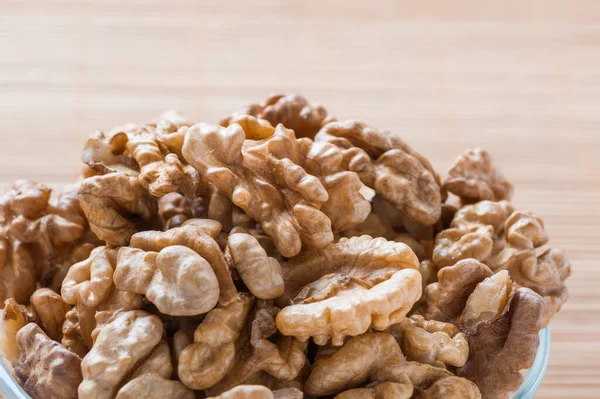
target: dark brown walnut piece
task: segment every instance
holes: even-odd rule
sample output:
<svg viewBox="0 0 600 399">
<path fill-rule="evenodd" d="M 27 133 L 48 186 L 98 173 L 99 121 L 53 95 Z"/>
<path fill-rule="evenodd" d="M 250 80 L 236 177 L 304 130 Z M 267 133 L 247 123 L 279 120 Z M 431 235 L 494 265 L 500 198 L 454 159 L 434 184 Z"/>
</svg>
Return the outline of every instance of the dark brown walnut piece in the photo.
<svg viewBox="0 0 600 399">
<path fill-rule="evenodd" d="M 148 193 L 136 178 L 123 173 L 111 173 L 106 175 L 90 177 L 80 183 L 78 194 L 79 201 L 94 233 L 109 246 L 123 246 L 128 244 L 131 236 L 141 229 L 151 226 L 151 221 L 157 214 L 157 200 Z"/>
<path fill-rule="evenodd" d="M 17 335 L 17 341 L 21 354 L 19 359 L 15 366 L 15 374 L 20 384 L 27 393 L 36 399 L 76 399 L 78 387 L 82 380 L 81 366 L 81 358 L 58 343 L 52 340 L 35 323 L 30 323 L 21 329 Z"/>
<path fill-rule="evenodd" d="M 468 150 L 459 156 L 455 163 L 448 172 L 448 177 L 443 185 L 444 189 L 460 197 L 463 204 L 467 204 L 485 200 L 497 201 L 504 200 L 510 200 L 513 190 L 513 186 L 494 165 L 488 152 L 480 148 L 477 148 L 472 150 Z"/>
<path fill-rule="evenodd" d="M 324 126 L 315 137 L 315 142 L 324 142 L 334 144 L 340 148 L 344 156 L 344 163 L 347 169 L 357 173 L 364 184 L 372 188 L 381 196 L 394 205 L 400 212 L 413 221 L 426 226 L 434 225 L 440 218 L 442 197 L 440 189 L 440 179 L 427 159 L 416 152 L 395 134 L 373 128 L 354 119 L 342 122 L 332 122 Z"/>
<path fill-rule="evenodd" d="M 293 130 L 298 138 L 304 137 L 313 138 L 322 126 L 333 119 L 327 115 L 327 111 L 321 105 L 309 103 L 307 99 L 297 94 L 286 95 L 280 94 L 272 94 L 260 104 L 252 104 L 234 113 L 220 122 L 221 126 L 228 126 L 241 116 L 245 115 L 249 115 L 269 121 L 274 127 L 281 123 L 287 128 Z"/>
</svg>

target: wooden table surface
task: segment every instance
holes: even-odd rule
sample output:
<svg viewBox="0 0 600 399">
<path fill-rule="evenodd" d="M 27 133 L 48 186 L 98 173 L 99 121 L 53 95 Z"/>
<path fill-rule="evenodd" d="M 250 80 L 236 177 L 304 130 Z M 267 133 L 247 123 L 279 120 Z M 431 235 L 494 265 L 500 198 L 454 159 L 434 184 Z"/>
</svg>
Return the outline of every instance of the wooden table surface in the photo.
<svg viewBox="0 0 600 399">
<path fill-rule="evenodd" d="M 553 245 L 567 248 L 575 270 L 568 284 L 572 298 L 552 323 L 552 349 L 549 368 L 538 398 L 600 398 L 600 243 L 600 3 L 596 0 L 560 1 L 343 1 L 325 2 L 320 0 L 235 2 L 179 0 L 12 1 L 0 0 L 0 187 L 5 188 L 16 178 L 37 179 L 56 187 L 78 176 L 79 152 L 85 137 L 96 129 L 151 119 L 165 109 L 177 108 L 196 120 L 213 122 L 246 103 L 263 99 L 270 91 L 297 92 L 325 105 L 338 118 L 357 118 L 401 133 L 407 142 L 427 156 L 442 174 L 462 150 L 479 146 L 490 150 L 516 188 L 515 205 L 543 216 Z"/>
</svg>

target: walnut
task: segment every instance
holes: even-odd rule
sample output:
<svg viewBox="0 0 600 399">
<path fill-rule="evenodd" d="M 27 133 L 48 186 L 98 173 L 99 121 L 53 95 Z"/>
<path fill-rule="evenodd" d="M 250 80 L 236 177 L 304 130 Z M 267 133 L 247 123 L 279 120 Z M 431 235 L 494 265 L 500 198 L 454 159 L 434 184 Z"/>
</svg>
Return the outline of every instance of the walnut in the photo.
<svg viewBox="0 0 600 399">
<path fill-rule="evenodd" d="M 337 351 L 330 356 L 319 360 L 314 366 L 305 384 L 305 393 L 316 396 L 335 394 L 342 391 L 360 386 L 366 383 L 378 381 L 412 385 L 416 390 L 422 390 L 431 387 L 436 381 L 452 376 L 451 372 L 445 369 L 406 360 L 398 344 L 392 335 L 385 333 L 377 332 L 375 333 L 367 333 L 350 339 Z"/>
<path fill-rule="evenodd" d="M 17 341 L 21 355 L 15 366 L 15 374 L 20 384 L 28 394 L 35 398 L 62 399 L 77 398 L 77 388 L 82 380 L 81 367 L 81 358 L 75 354 L 67 350 L 58 343 L 52 340 L 33 322 L 18 330 Z"/>
<path fill-rule="evenodd" d="M 466 204 L 486 200 L 498 201 L 503 200 L 510 200 L 513 190 L 513 186 L 492 163 L 492 159 L 488 152 L 480 148 L 469 150 L 460 155 L 448 173 L 448 179 L 443 183 L 443 188 L 461 198 L 461 201 Z"/>
<path fill-rule="evenodd" d="M 468 343 L 465 334 L 461 333 L 457 327 L 452 324 L 431 320 L 425 320 L 421 315 L 414 315 L 392 326 L 386 330 L 394 336 L 400 345 L 407 359 L 439 367 L 453 366 L 458 367 L 464 365 L 467 360 L 469 353 Z"/>
<path fill-rule="evenodd" d="M 225 306 L 221 305 L 210 311 L 194 333 L 194 342 L 183 350 L 179 356 L 178 375 L 181 381 L 187 386 L 193 389 L 204 389 L 213 386 L 223 379 L 231 366 L 236 352 L 236 342 L 245 324 L 253 300 L 250 295 L 240 294 L 239 298 Z"/>
<path fill-rule="evenodd" d="M 436 235 L 433 256 L 434 263 L 440 268 L 453 265 L 463 259 L 472 258 L 482 261 L 487 260 L 502 244 L 501 240 L 504 229 L 504 224 L 513 211 L 512 205 L 506 201 L 495 202 L 489 201 L 481 201 L 481 202 L 463 207 L 456 213 L 449 229 L 445 230 Z"/>
<path fill-rule="evenodd" d="M 70 263 L 86 256 L 86 251 L 91 251 L 93 238 L 86 235 L 87 223 L 73 193 L 73 186 L 68 186 L 62 193 L 54 192 L 42 184 L 20 180 L 15 183 L 12 189 L 0 197 L 0 302 L 12 296 L 18 303 L 27 303 L 38 282 L 43 286 L 48 285 L 57 289 L 57 278 L 59 282 Z"/>
<path fill-rule="evenodd" d="M 283 381 L 293 381 L 303 369 L 307 362 L 305 352 L 307 345 L 292 337 L 287 337 L 279 335 L 275 323 L 275 318 L 279 309 L 265 301 L 259 300 L 249 314 L 246 324 L 236 343 L 236 352 L 232 363 L 224 377 L 215 385 L 205 391 L 210 395 L 223 392 L 238 385 L 243 384 L 257 374 L 263 372 Z"/>
<path fill-rule="evenodd" d="M 350 238 L 351 237 L 366 235 L 373 237 L 382 237 L 388 240 L 391 240 L 399 234 L 392 228 L 389 220 L 375 213 L 370 213 L 364 221 L 360 224 L 351 229 L 340 232 L 341 236 Z"/>
<path fill-rule="evenodd" d="M 157 200 L 148 193 L 136 178 L 123 173 L 111 173 L 106 175 L 91 177 L 84 180 L 80 183 L 78 194 L 79 201 L 94 233 L 109 246 L 120 246 L 127 245 L 131 236 L 140 229 L 146 227 L 157 212 Z"/>
<path fill-rule="evenodd" d="M 452 376 L 437 381 L 430 387 L 421 392 L 416 399 L 481 399 L 481 394 L 476 384 L 464 378 Z"/>
<path fill-rule="evenodd" d="M 302 96 L 295 94 L 288 95 L 278 94 L 272 94 L 261 104 L 252 104 L 241 110 L 236 112 L 231 116 L 224 119 L 219 123 L 223 126 L 228 126 L 241 116 L 248 115 L 267 120 L 274 126 L 282 123 L 286 128 L 294 130 L 296 137 L 304 137 L 313 138 L 322 126 L 333 119 L 327 115 L 327 111 L 320 104 L 311 104 Z"/>
<path fill-rule="evenodd" d="M 95 325 L 95 321 L 93 321 L 93 316 L 90 312 L 93 325 L 88 331 L 87 335 L 82 331 L 82 327 L 80 323 L 80 315 L 76 305 L 70 311 L 65 314 L 65 320 L 62 327 L 62 337 L 61 344 L 67 349 L 73 352 L 82 358 L 86 355 L 93 343 L 91 337 L 91 333 Z M 89 337 L 88 342 L 84 339 L 85 336 Z M 85 330 L 85 323 L 83 329 Z"/>
<path fill-rule="evenodd" d="M 539 342 L 538 333 L 540 329 L 545 305 L 542 297 L 529 289 L 516 286 L 511 280 L 507 271 L 503 271 L 493 274 L 489 268 L 473 259 L 466 259 L 453 266 L 441 269 L 438 274 L 438 282 L 428 286 L 425 293 L 426 301 L 424 317 L 450 322 L 457 325 L 462 333 L 466 334 L 469 345 L 469 357 L 466 363 L 457 369 L 457 375 L 468 379 L 476 383 L 484 397 L 493 399 L 508 398 L 509 394 L 520 386 L 523 380 L 520 370 L 529 368 L 533 363 Z"/>
<path fill-rule="evenodd" d="M 261 299 L 273 299 L 282 295 L 284 291 L 284 284 L 281 266 L 277 260 L 267 256 L 267 253 L 256 238 L 249 234 L 241 233 L 229 234 L 227 245 L 228 254 L 232 265 L 237 270 L 245 284 L 253 295 Z"/>
<path fill-rule="evenodd" d="M 186 247 L 196 252 L 203 261 L 209 264 L 218 281 L 219 302 L 226 304 L 236 299 L 237 293 L 224 256 L 218 244 L 215 240 L 221 229 L 220 223 L 214 221 L 199 219 L 190 219 L 181 226 L 164 232 L 156 231 L 147 231 L 138 233 L 132 236 L 130 246 L 145 251 L 160 252 L 170 246 L 181 246 Z M 196 297 L 201 303 L 205 292 L 196 292 Z M 210 302 L 207 297 L 205 306 Z M 196 270 L 205 270 L 204 266 Z M 192 258 L 199 260 L 198 256 Z M 166 252 L 171 253 L 172 249 Z M 210 283 L 207 288 L 211 287 Z"/>
<path fill-rule="evenodd" d="M 280 125 L 275 129 L 254 120 L 243 125 L 234 123 L 227 128 L 204 124 L 198 124 L 189 129 L 186 135 L 183 152 L 185 159 L 222 192 L 230 198 L 234 204 L 242 209 L 253 219 L 259 222 L 262 228 L 273 240 L 280 253 L 287 257 L 296 255 L 304 244 L 310 247 L 322 247 L 333 240 L 330 220 L 320 209 L 330 196 L 317 177 L 308 174 L 298 163 L 299 153 L 299 144 L 292 131 Z"/>
<path fill-rule="evenodd" d="M 548 241 L 543 222 L 539 217 L 527 212 L 514 212 L 508 219 L 504 228 L 505 233 L 506 247 L 488 262 L 493 271 L 508 270 L 512 279 L 521 286 L 529 288 L 543 296 L 546 303 L 542 325 L 544 327 L 549 323 L 554 314 L 558 312 L 568 298 L 568 291 L 564 282 L 571 275 L 571 265 L 564 250 L 556 248 L 549 248 L 538 256 L 535 250 Z"/>
<path fill-rule="evenodd" d="M 113 397 L 117 392 L 119 386 L 128 373 L 134 369 L 137 363 L 151 353 L 154 348 L 161 340 L 163 333 L 162 323 L 158 317 L 139 310 L 134 310 L 121 313 L 113 321 L 102 328 L 93 347 L 81 362 L 81 367 L 83 378 L 78 390 L 80 397 L 93 398 L 106 398 Z"/>
<path fill-rule="evenodd" d="M 284 264 L 286 295 L 293 300 L 293 304 L 283 309 L 277 316 L 277 327 L 284 335 L 292 335 L 305 342 L 311 336 L 318 345 L 325 345 L 331 336 L 334 345 L 341 345 L 347 335 L 353 336 L 364 333 L 370 326 L 380 331 L 401 320 L 421 295 L 421 277 L 417 270 L 418 261 L 415 255 L 405 244 L 387 241 L 382 238 L 374 239 L 367 236 L 340 239 L 338 243 L 319 249 L 310 250 Z"/>
<path fill-rule="evenodd" d="M 391 382 L 377 382 L 368 385 L 363 388 L 357 388 L 348 390 L 336 395 L 334 399 L 410 399 L 413 394 L 413 389 L 412 384 Z"/>
<path fill-rule="evenodd" d="M 212 396 L 206 399 L 303 399 L 303 392 L 295 388 L 285 388 L 272 391 L 267 387 L 259 385 L 239 385 L 217 396 Z"/>
<path fill-rule="evenodd" d="M 162 122 L 138 125 L 132 124 L 115 128 L 110 133 L 97 132 L 90 136 L 85 145 L 82 156 L 82 161 L 100 175 L 117 172 L 126 173 L 136 178 L 146 190 L 156 197 L 160 197 L 171 192 L 183 191 L 190 195 L 194 193 L 199 181 L 199 177 L 192 168 L 186 167 L 177 154 L 169 151 L 168 146 L 160 145 L 158 136 L 162 137 L 177 130 L 181 127 L 170 121 L 166 120 Z"/>
<path fill-rule="evenodd" d="M 171 192 L 158 199 L 158 212 L 164 231 L 175 227 L 179 227 L 184 222 L 189 219 L 198 218 L 202 217 L 205 212 L 204 203 L 201 197 L 194 200 L 187 199 L 186 197 L 176 192 Z"/>
<path fill-rule="evenodd" d="M 145 374 L 133 379 L 123 386 L 118 392 L 116 399 L 131 399 L 155 397 L 158 398 L 183 399 L 195 399 L 194 391 L 186 387 L 178 381 L 172 381 L 155 374 Z"/>
<path fill-rule="evenodd" d="M 196 315 L 206 313 L 216 305 L 219 297 L 219 286 L 218 281 L 209 263 L 203 258 L 190 248 L 179 245 L 167 246 L 159 252 L 145 251 L 135 248 L 123 247 L 118 251 L 117 265 L 113 278 L 117 288 L 124 291 L 145 295 L 148 300 L 157 306 L 158 310 L 164 314 L 180 316 Z"/>
<path fill-rule="evenodd" d="M 62 327 L 65 320 L 66 313 L 70 311 L 70 306 L 62 300 L 61 296 L 50 289 L 43 288 L 35 291 L 32 295 L 30 301 L 34 308 L 39 319 L 39 323 L 50 339 L 61 342 L 62 337 Z"/>
<path fill-rule="evenodd" d="M 357 173 L 364 184 L 372 188 L 381 196 L 392 203 L 395 208 L 412 220 L 427 226 L 435 224 L 441 216 L 441 204 L 442 198 L 440 190 L 439 178 L 428 161 L 422 156 L 414 151 L 395 134 L 374 129 L 359 121 L 350 120 L 343 122 L 332 122 L 324 126 L 315 137 L 315 142 L 327 142 L 338 146 L 342 151 L 347 169 Z"/>
<path fill-rule="evenodd" d="M 19 347 L 17 344 L 17 334 L 20 329 L 27 324 L 29 318 L 25 307 L 16 303 L 13 298 L 5 300 L 4 307 L 0 312 L 0 356 L 5 359 L 11 364 L 16 363 L 19 358 L 20 352 Z"/>
</svg>

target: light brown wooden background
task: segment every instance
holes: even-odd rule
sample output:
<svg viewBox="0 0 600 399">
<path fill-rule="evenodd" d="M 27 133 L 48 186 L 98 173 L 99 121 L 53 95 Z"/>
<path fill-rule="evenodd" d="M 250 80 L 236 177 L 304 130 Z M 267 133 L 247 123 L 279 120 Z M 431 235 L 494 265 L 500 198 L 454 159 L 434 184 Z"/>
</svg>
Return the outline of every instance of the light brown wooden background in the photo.
<svg viewBox="0 0 600 399">
<path fill-rule="evenodd" d="M 554 245 L 568 248 L 575 270 L 569 283 L 572 299 L 552 324 L 553 342 L 549 369 L 538 398 L 600 398 L 600 230 L 600 4 L 597 0 L 533 1 L 342 1 L 211 1 L 201 2 L 177 0 L 12 1 L 0 0 L 0 186 L 5 187 L 16 178 L 32 178 L 58 186 L 78 175 L 80 147 L 89 133 L 129 121 L 144 121 L 169 108 L 178 108 L 194 119 L 212 122 L 250 101 L 262 100 L 270 91 L 298 92 L 325 105 L 338 118 L 357 118 L 398 131 L 443 173 L 461 150 L 477 146 L 488 148 L 517 187 L 515 203 L 544 217 Z"/>
</svg>

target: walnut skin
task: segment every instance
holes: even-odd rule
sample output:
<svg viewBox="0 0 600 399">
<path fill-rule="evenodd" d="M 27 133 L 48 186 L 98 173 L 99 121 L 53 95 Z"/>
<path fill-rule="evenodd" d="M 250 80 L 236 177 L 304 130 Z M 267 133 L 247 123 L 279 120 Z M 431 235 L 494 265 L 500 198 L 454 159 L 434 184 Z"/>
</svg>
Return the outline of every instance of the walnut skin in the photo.
<svg viewBox="0 0 600 399">
<path fill-rule="evenodd" d="M 158 398 L 181 399 L 195 399 L 194 391 L 186 387 L 178 381 L 172 381 L 155 374 L 145 374 L 133 379 L 123 386 L 117 394 L 116 399 L 133 399 L 154 397 Z"/>
<path fill-rule="evenodd" d="M 230 198 L 234 204 L 242 209 L 253 219 L 259 222 L 262 228 L 273 240 L 280 253 L 288 257 L 296 255 L 304 244 L 310 247 L 322 247 L 333 240 L 330 220 L 320 209 L 329 197 L 326 190 L 317 178 L 308 174 L 299 164 L 299 145 L 292 131 L 280 125 L 275 129 L 253 122 L 242 125 L 235 123 L 226 128 L 204 124 L 197 124 L 188 130 L 183 148 L 183 153 L 186 160 L 222 192 Z M 262 137 L 253 141 L 252 137 Z"/>
<path fill-rule="evenodd" d="M 397 135 L 372 128 L 361 122 L 354 120 L 350 120 L 343 122 L 332 122 L 324 126 L 315 137 L 315 142 L 326 142 L 338 146 L 342 151 L 347 169 L 357 173 L 364 184 L 372 188 L 380 195 L 390 202 L 401 212 L 413 221 L 427 226 L 435 224 L 441 216 L 441 198 L 439 178 L 428 161 L 413 150 L 403 141 Z"/>
<path fill-rule="evenodd" d="M 293 304 L 284 308 L 277 316 L 277 328 L 285 335 L 292 335 L 305 342 L 311 336 L 319 346 L 326 344 L 330 336 L 334 345 L 341 345 L 347 335 L 353 336 L 364 333 L 371 326 L 378 330 L 382 330 L 402 319 L 421 295 L 421 277 L 417 270 L 418 260 L 415 255 L 405 244 L 387 241 L 381 238 L 373 239 L 368 236 L 343 238 L 337 243 L 322 249 L 310 250 L 284 264 L 285 285 L 287 298 L 293 299 Z"/>
<path fill-rule="evenodd" d="M 469 150 L 460 155 L 448 173 L 448 177 L 443 186 L 444 189 L 460 197 L 463 204 L 467 204 L 485 200 L 497 201 L 504 200 L 510 200 L 513 190 L 513 186 L 492 163 L 492 159 L 488 152 L 480 148 Z"/>
<path fill-rule="evenodd" d="M 204 204 L 202 198 L 195 199 L 193 201 L 178 193 L 172 192 L 161 197 L 158 201 L 158 213 L 164 230 L 168 230 L 172 228 L 181 226 L 185 220 L 202 217 L 205 212 Z"/>
<path fill-rule="evenodd" d="M 348 390 L 336 395 L 334 399 L 410 399 L 413 394 L 413 388 L 411 384 L 406 384 L 391 382 L 377 382 L 362 388 L 357 388 Z"/>
<path fill-rule="evenodd" d="M 124 291 L 145 295 L 148 300 L 156 305 L 159 311 L 165 314 L 179 316 L 188 316 L 206 313 L 215 306 L 219 298 L 219 283 L 209 263 L 203 258 L 191 249 L 180 245 L 173 245 L 162 249 L 159 253 L 151 251 L 147 252 L 136 248 L 123 247 L 119 250 L 116 269 L 113 277 L 116 287 Z"/>
<path fill-rule="evenodd" d="M 242 116 L 249 115 L 269 121 L 274 127 L 282 123 L 286 128 L 291 129 L 295 132 L 296 137 L 300 138 L 304 137 L 313 138 L 322 126 L 333 119 L 327 115 L 327 111 L 320 104 L 311 104 L 302 96 L 295 94 L 288 95 L 278 94 L 272 94 L 261 104 L 252 104 L 241 110 L 236 112 L 231 116 L 222 120 L 220 124 L 226 127 L 233 123 Z"/>
<path fill-rule="evenodd" d="M 21 385 L 28 394 L 35 398 L 44 399 L 77 399 L 77 388 L 82 380 L 81 367 L 81 359 L 75 354 L 67 350 L 58 343 L 51 340 L 35 323 L 31 323 L 20 329 L 17 335 L 17 341 L 21 354 L 19 359 L 15 366 L 15 374 Z"/>
<path fill-rule="evenodd" d="M 128 244 L 131 236 L 157 214 L 157 200 L 148 193 L 136 178 L 123 173 L 111 173 L 106 175 L 90 177 L 81 182 L 78 193 L 79 201 L 94 233 L 109 246 L 123 246 Z M 130 215 L 136 215 L 135 219 Z"/>
<path fill-rule="evenodd" d="M 162 321 L 156 316 L 150 315 L 143 311 L 135 310 L 122 313 L 100 331 L 94 346 L 81 362 L 81 367 L 83 378 L 78 390 L 80 397 L 90 398 L 107 399 L 114 397 L 122 380 L 135 366 L 137 362 L 147 356 L 160 341 L 163 334 Z"/>
<path fill-rule="evenodd" d="M 285 388 L 272 391 L 267 387 L 259 385 L 240 385 L 217 396 L 212 396 L 206 399 L 303 399 L 303 392 L 295 388 Z"/>
<path fill-rule="evenodd" d="M 70 311 L 70 306 L 62 300 L 61 296 L 51 290 L 46 288 L 42 288 L 35 291 L 31 297 L 30 301 L 34 308 L 40 324 L 44 331 L 50 339 L 60 342 L 62 338 L 62 327 L 66 317 L 66 313 Z"/>
</svg>

